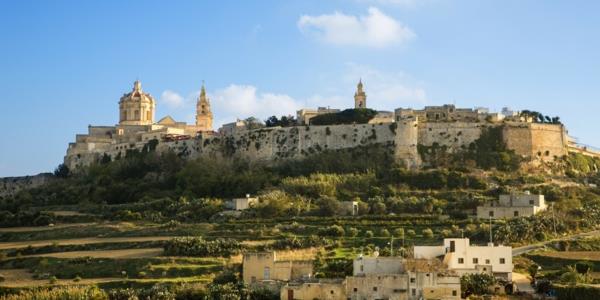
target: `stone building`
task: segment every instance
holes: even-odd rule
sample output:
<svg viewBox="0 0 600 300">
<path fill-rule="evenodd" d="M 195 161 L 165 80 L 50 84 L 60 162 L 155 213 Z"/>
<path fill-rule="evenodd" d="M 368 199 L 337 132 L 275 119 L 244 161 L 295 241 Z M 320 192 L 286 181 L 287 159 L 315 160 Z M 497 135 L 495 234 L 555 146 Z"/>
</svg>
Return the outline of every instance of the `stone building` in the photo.
<svg viewBox="0 0 600 300">
<path fill-rule="evenodd" d="M 489 273 L 500 279 L 511 281 L 513 268 L 512 259 L 512 247 L 499 245 L 489 244 L 485 246 L 478 246 L 470 245 L 469 238 L 453 238 L 449 239 L 444 239 L 444 244 L 439 246 L 414 246 L 414 259 L 434 259 L 438 257 L 443 257 L 442 261 L 450 271 L 454 271 L 461 275 L 471 273 Z"/>
<path fill-rule="evenodd" d="M 173 140 L 189 139 L 201 133 L 209 136 L 212 129 L 212 114 L 210 110 L 210 104 L 205 92 L 204 84 L 197 104 L 196 124 L 189 125 L 184 122 L 178 122 L 168 115 L 154 123 L 155 106 L 155 100 L 150 94 L 143 91 L 141 82 L 136 79 L 132 91 L 123 95 L 119 102 L 119 123 L 114 126 L 89 126 L 87 134 L 77 134 L 74 143 L 69 144 L 64 162 L 69 168 L 73 170 L 80 166 L 88 165 L 107 157 L 111 159 L 124 156 L 130 151 L 138 151 L 145 147 L 152 140 L 159 142 Z"/>
<path fill-rule="evenodd" d="M 256 197 L 252 197 L 248 194 L 243 198 L 235 198 L 230 200 L 227 204 L 227 208 L 238 211 L 248 209 L 252 207 L 257 203 L 258 203 L 258 198 Z"/>
<path fill-rule="evenodd" d="M 311 119 L 319 115 L 340 112 L 340 109 L 334 109 L 326 107 L 318 107 L 317 109 L 303 108 L 305 109 L 298 110 L 296 115 L 296 119 L 299 125 L 306 125 L 310 124 L 310 119 Z"/>
<path fill-rule="evenodd" d="M 313 265 L 312 261 L 278 260 L 276 252 L 253 252 L 243 254 L 243 280 L 245 284 L 256 284 L 272 282 L 286 282 L 312 276 L 313 272 Z"/>
<path fill-rule="evenodd" d="M 525 217 L 534 215 L 547 209 L 547 206 L 545 202 L 544 195 L 535 195 L 528 192 L 522 193 L 513 193 L 506 195 L 500 195 L 498 201 L 485 204 L 485 205 L 477 207 L 477 218 L 498 218 L 500 219 L 505 218 Z"/>
<path fill-rule="evenodd" d="M 353 275 L 344 279 L 330 280 L 316 280 L 312 279 L 299 282 L 292 282 L 283 287 L 280 294 L 282 300 L 303 299 L 307 300 L 318 299 L 339 299 L 364 300 L 387 299 L 391 300 L 444 299 L 460 299 L 460 278 L 456 275 L 445 271 L 440 261 L 434 260 L 417 260 L 394 257 L 366 257 L 360 256 L 353 261 Z"/>
</svg>

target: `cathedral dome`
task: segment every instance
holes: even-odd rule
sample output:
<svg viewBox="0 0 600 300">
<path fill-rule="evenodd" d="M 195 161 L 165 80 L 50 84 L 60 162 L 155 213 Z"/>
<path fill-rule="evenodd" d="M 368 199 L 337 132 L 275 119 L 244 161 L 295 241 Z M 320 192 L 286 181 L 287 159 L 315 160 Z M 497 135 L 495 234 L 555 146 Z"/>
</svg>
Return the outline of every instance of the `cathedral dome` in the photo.
<svg viewBox="0 0 600 300">
<path fill-rule="evenodd" d="M 154 103 L 154 98 L 148 93 L 144 93 L 142 89 L 141 83 L 139 80 L 135 80 L 133 90 L 129 93 L 124 94 L 121 98 L 120 101 L 121 102 L 127 101 L 146 102 Z"/>
<path fill-rule="evenodd" d="M 134 83 L 133 90 L 129 93 L 123 95 L 120 99 L 119 104 L 120 114 L 119 125 L 148 125 L 153 124 L 154 120 L 155 100 L 149 93 L 144 93 L 140 81 L 136 80 Z"/>
</svg>

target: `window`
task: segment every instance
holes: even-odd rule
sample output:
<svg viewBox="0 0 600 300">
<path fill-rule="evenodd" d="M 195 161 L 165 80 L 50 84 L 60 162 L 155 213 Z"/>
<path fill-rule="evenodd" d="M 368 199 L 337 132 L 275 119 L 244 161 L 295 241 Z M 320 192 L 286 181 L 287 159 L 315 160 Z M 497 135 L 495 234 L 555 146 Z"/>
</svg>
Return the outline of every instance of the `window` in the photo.
<svg viewBox="0 0 600 300">
<path fill-rule="evenodd" d="M 357 292 L 358 289 L 356 287 L 352 289 L 354 290 L 352 291 Z"/>
<path fill-rule="evenodd" d="M 334 292 L 333 289 L 332 291 L 331 289 L 330 294 L 332 294 L 333 296 Z"/>
<path fill-rule="evenodd" d="M 360 265 L 360 271 L 363 272 L 364 270 L 364 266 L 362 265 Z"/>
<path fill-rule="evenodd" d="M 518 211 L 514 211 L 514 217 L 518 217 L 519 216 L 519 212 Z"/>
<path fill-rule="evenodd" d="M 457 296 L 457 291 L 455 290 L 452 291 L 452 296 Z"/>
<path fill-rule="evenodd" d="M 489 265 L 490 264 L 490 260 L 488 258 L 487 260 L 486 258 L 485 263 Z"/>
<path fill-rule="evenodd" d="M 410 278 L 410 283 L 415 283 L 415 278 Z"/>
<path fill-rule="evenodd" d="M 464 258 L 458 258 L 458 262 L 459 264 L 463 264 L 464 262 Z"/>
<path fill-rule="evenodd" d="M 256 282 L 256 277 L 254 276 L 251 277 L 251 282 L 254 283 Z"/>
<path fill-rule="evenodd" d="M 529 204 L 532 205 L 534 205 L 534 200 L 529 200 Z"/>
<path fill-rule="evenodd" d="M 412 296 L 416 296 L 416 290 L 414 287 L 411 292 L 412 294 Z"/>
<path fill-rule="evenodd" d="M 494 212 L 493 211 L 489 211 L 489 216 L 492 217 L 494 216 Z"/>
<path fill-rule="evenodd" d="M 450 241 L 450 252 L 455 252 L 455 241 Z"/>
<path fill-rule="evenodd" d="M 377 292 L 376 291 L 379 289 L 377 287 L 373 287 L 373 291 Z"/>
<path fill-rule="evenodd" d="M 499 262 L 500 260 L 500 264 L 505 264 L 505 258 L 500 258 Z"/>
<path fill-rule="evenodd" d="M 263 276 L 264 280 L 269 280 L 270 278 L 270 269 L 269 267 L 265 267 L 264 269 L 264 273 Z"/>
<path fill-rule="evenodd" d="M 473 258 L 473 264 L 478 264 L 478 258 Z"/>
</svg>

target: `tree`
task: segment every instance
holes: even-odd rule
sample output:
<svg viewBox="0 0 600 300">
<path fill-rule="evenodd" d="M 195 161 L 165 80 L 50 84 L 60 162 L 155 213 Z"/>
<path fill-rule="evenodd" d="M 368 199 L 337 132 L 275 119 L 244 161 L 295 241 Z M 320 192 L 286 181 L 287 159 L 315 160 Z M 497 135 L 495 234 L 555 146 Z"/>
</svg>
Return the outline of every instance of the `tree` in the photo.
<svg viewBox="0 0 600 300">
<path fill-rule="evenodd" d="M 425 229 L 424 228 L 422 232 L 423 236 L 423 237 L 428 238 L 433 238 L 434 235 L 432 229 L 428 228 Z"/>
<path fill-rule="evenodd" d="M 254 117 L 250 117 L 244 120 L 245 122 L 246 129 L 250 130 L 259 129 L 264 127 L 264 125 L 258 118 Z"/>
<path fill-rule="evenodd" d="M 279 126 L 284 127 L 288 127 L 297 125 L 297 121 L 296 120 L 293 116 L 289 115 L 290 116 L 282 116 L 279 120 L 276 116 L 272 116 L 265 120 L 265 126 L 268 127 L 274 127 Z"/>
<path fill-rule="evenodd" d="M 489 288 L 496 284 L 496 280 L 494 276 L 489 274 L 481 273 L 476 273 L 474 274 L 466 274 L 461 277 L 461 289 L 465 297 L 467 297 L 472 294 L 479 295 L 489 294 Z"/>
<path fill-rule="evenodd" d="M 54 171 L 54 176 L 58 177 L 59 178 L 67 178 L 70 174 L 70 169 L 65 164 L 61 164 L 57 166 L 57 167 Z"/>
<path fill-rule="evenodd" d="M 319 209 L 319 214 L 322 216 L 333 216 L 340 213 L 342 208 L 341 204 L 338 200 L 333 197 L 327 196 L 323 196 L 318 203 Z"/>
</svg>

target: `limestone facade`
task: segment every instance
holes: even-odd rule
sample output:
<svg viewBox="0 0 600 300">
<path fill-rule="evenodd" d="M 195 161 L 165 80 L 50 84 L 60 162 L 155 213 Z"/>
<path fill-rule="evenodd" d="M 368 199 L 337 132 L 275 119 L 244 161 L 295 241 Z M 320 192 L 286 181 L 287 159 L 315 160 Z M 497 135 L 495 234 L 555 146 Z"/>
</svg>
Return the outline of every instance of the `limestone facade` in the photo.
<svg viewBox="0 0 600 300">
<path fill-rule="evenodd" d="M 318 280 L 310 279 L 297 282 L 292 282 L 283 287 L 280 293 L 281 300 L 296 299 L 355 299 L 359 300 L 390 299 L 406 300 L 427 299 L 460 299 L 460 279 L 458 275 L 447 272 L 438 260 L 416 260 L 393 257 L 366 257 L 360 256 L 353 261 L 353 275 L 343 279 L 331 280 Z"/>
<path fill-rule="evenodd" d="M 545 202 L 544 195 L 536 195 L 527 192 L 523 193 L 517 193 L 501 195 L 499 196 L 499 200 L 482 206 L 477 206 L 477 218 L 504 218 L 508 219 L 510 218 L 531 216 L 547 209 L 547 206 Z"/>
<path fill-rule="evenodd" d="M 367 108 L 367 104 L 366 99 L 367 101 L 367 96 L 363 89 L 363 84 L 361 79 L 357 85 L 357 89 L 354 95 L 355 105 L 354 109 L 355 108 Z"/>
<path fill-rule="evenodd" d="M 243 280 L 245 284 L 259 284 L 263 282 L 278 281 L 283 282 L 287 282 L 291 280 L 298 280 L 304 277 L 310 277 L 313 273 L 313 265 L 312 261 L 277 260 L 277 252 L 253 252 L 243 254 L 243 264 L 242 268 Z"/>
<path fill-rule="evenodd" d="M 135 80 L 132 92 L 123 95 L 119 102 L 120 117 L 119 122 L 120 125 L 149 125 L 154 123 L 155 101 L 151 95 L 143 92 L 140 80 Z"/>
<path fill-rule="evenodd" d="M 471 245 L 468 238 L 454 238 L 450 239 L 444 239 L 444 244 L 439 246 L 414 246 L 414 258 L 419 259 L 433 259 L 443 255 L 443 262 L 449 270 L 454 271 L 461 275 L 471 273 L 487 273 L 492 274 L 497 277 L 508 281 L 512 281 L 512 272 L 513 268 L 512 259 L 512 247 L 506 246 L 489 244 L 486 246 L 479 246 Z"/>
</svg>

